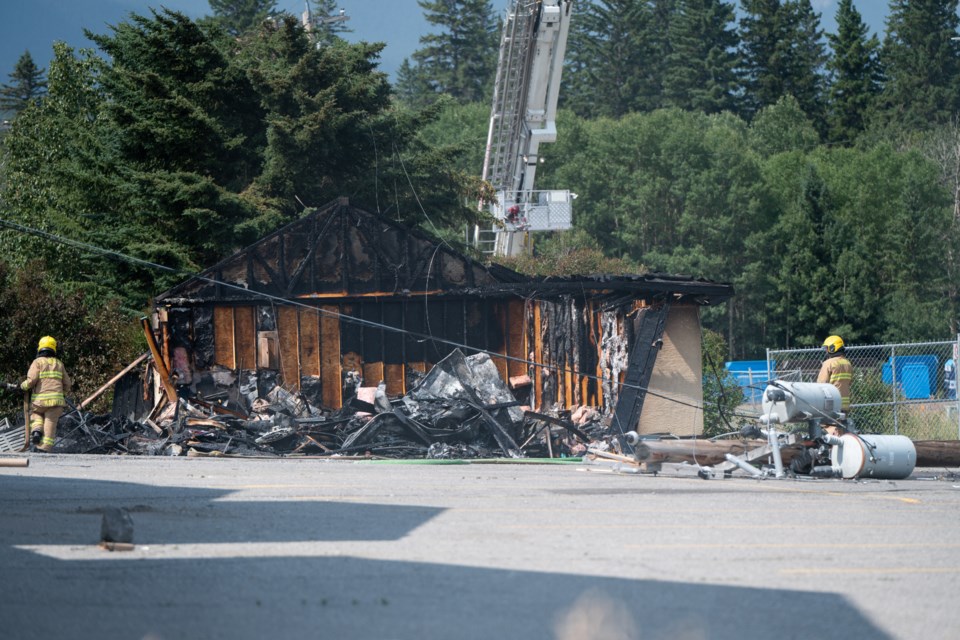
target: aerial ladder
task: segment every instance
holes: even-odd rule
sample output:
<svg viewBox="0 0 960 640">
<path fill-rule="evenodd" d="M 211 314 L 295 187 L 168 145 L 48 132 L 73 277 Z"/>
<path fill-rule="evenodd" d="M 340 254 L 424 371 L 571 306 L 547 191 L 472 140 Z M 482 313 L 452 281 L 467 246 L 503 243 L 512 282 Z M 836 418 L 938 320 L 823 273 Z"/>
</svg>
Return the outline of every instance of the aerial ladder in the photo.
<svg viewBox="0 0 960 640">
<path fill-rule="evenodd" d="M 496 222 L 474 228 L 474 243 L 482 252 L 502 256 L 515 256 L 531 249 L 530 232 L 570 229 L 572 225 L 572 194 L 567 190 L 538 191 L 534 189 L 534 179 L 539 161 L 539 145 L 556 141 L 556 110 L 573 0 L 510 0 L 502 35 L 482 177 L 491 183 L 497 195 L 496 201 L 480 204 L 487 207 Z"/>
</svg>

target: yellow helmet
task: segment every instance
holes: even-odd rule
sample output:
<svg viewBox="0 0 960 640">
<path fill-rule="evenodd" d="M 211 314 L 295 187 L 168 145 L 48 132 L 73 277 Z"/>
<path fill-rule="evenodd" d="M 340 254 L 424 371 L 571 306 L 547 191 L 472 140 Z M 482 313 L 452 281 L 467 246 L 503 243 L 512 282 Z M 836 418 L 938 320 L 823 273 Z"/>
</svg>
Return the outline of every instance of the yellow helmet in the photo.
<svg viewBox="0 0 960 640">
<path fill-rule="evenodd" d="M 836 335 L 831 335 L 825 339 L 822 346 L 828 354 L 834 354 L 844 348 L 844 343 L 841 337 Z"/>
<path fill-rule="evenodd" d="M 44 336 L 39 340 L 38 347 L 38 351 L 45 349 L 50 349 L 56 352 L 57 348 L 57 342 L 53 337 L 49 336 Z"/>
</svg>

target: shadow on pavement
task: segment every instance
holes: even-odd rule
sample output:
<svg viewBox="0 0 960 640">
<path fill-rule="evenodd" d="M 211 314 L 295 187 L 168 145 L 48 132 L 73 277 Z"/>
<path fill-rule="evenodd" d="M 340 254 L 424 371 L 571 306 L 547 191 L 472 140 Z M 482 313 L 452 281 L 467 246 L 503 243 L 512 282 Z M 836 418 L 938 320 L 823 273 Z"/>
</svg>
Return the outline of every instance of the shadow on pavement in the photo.
<svg viewBox="0 0 960 640">
<path fill-rule="evenodd" d="M 309 500 L 255 501 L 223 501 L 232 491 L 173 487 L 168 488 L 128 483 L 28 477 L 6 477 L 0 480 L 3 507 L 0 522 L 0 545 L 50 544 L 83 545 L 98 544 L 103 508 L 122 507 L 129 511 L 134 523 L 134 542 L 139 545 L 162 544 L 264 542 L 398 540 L 443 511 L 439 508 Z M 43 513 L 42 523 L 25 515 L 39 511 Z M 63 503 L 80 506 L 63 509 Z M 18 502 L 24 516 L 18 517 Z"/>
<path fill-rule="evenodd" d="M 764 589 L 646 579 L 624 579 L 564 573 L 561 559 L 552 572 L 495 569 L 427 561 L 394 561 L 345 556 L 143 559 L 108 553 L 99 560 L 59 560 L 20 549 L 14 545 L 95 544 L 99 531 L 99 507 L 122 506 L 132 509 L 137 544 L 242 542 L 269 543 L 284 541 L 396 541 L 443 511 L 435 508 L 307 501 L 275 502 L 224 502 L 227 491 L 156 487 L 126 483 L 7 477 L 0 480 L 0 614 L 3 638 L 142 639 L 367 638 L 381 640 L 390 638 L 487 640 L 497 638 L 576 640 L 687 640 L 763 638 L 889 638 L 842 595 L 784 589 Z M 482 531 L 463 545 L 482 545 Z M 474 560 L 485 555 L 472 547 L 469 554 Z M 63 503 L 83 506 L 65 509 Z"/>
<path fill-rule="evenodd" d="M 19 551 L 0 588 L 5 610 L 4 631 L 9 638 L 149 638 L 153 640 L 179 638 L 394 638 L 487 640 L 497 638 L 532 638 L 625 640 L 634 638 L 671 640 L 768 638 L 888 638 L 843 598 L 834 594 L 656 581 L 475 568 L 452 565 L 343 558 L 200 559 L 165 561 L 58 561 Z"/>
</svg>

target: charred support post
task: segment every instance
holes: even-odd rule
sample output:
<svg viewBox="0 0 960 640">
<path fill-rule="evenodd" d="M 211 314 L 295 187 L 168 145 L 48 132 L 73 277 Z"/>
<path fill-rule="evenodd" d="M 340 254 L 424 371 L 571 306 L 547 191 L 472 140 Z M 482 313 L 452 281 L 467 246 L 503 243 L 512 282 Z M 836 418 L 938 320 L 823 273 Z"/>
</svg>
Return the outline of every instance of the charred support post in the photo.
<svg viewBox="0 0 960 640">
<path fill-rule="evenodd" d="M 621 387 L 613 417 L 612 428 L 623 436 L 621 440 L 624 451 L 629 454 L 633 454 L 633 447 L 626 442 L 626 433 L 637 428 L 648 386 L 660 346 L 670 305 L 665 303 L 658 308 L 649 307 L 642 310 L 624 383 Z"/>
<path fill-rule="evenodd" d="M 149 319 L 145 317 L 141 319 L 142 327 L 159 376 L 165 390 L 169 402 L 173 403 L 177 403 L 177 395 L 168 370 L 162 358 L 151 327 Z"/>
<path fill-rule="evenodd" d="M 104 392 L 130 371 L 143 362 L 146 358 L 150 356 L 150 353 L 144 353 L 94 392 L 94 393 L 81 402 L 78 408 L 84 409 Z"/>
</svg>

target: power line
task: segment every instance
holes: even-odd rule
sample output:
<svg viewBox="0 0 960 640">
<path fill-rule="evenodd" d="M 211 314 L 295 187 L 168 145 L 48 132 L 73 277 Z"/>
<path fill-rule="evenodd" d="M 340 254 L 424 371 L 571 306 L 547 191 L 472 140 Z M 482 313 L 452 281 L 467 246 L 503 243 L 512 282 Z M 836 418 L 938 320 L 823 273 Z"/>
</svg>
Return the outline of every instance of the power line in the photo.
<svg viewBox="0 0 960 640">
<path fill-rule="evenodd" d="M 560 373 L 570 372 L 583 378 L 603 382 L 602 377 L 586 373 L 582 373 L 555 365 L 540 363 L 483 349 L 456 341 L 424 334 L 312 306 L 297 300 L 251 290 L 243 286 L 160 264 L 80 241 L 60 236 L 56 234 L 20 224 L 4 218 L 0 218 L 0 226 L 57 243 L 144 267 L 155 269 L 199 280 L 261 298 L 276 303 L 303 308 L 324 316 L 367 327 L 398 333 L 412 337 L 420 341 L 429 341 L 474 352 L 483 353 L 506 361 L 522 363 L 527 366 Z M 703 406 L 679 399 L 630 383 L 611 380 L 621 388 L 631 388 L 680 405 L 703 410 Z"/>
</svg>

